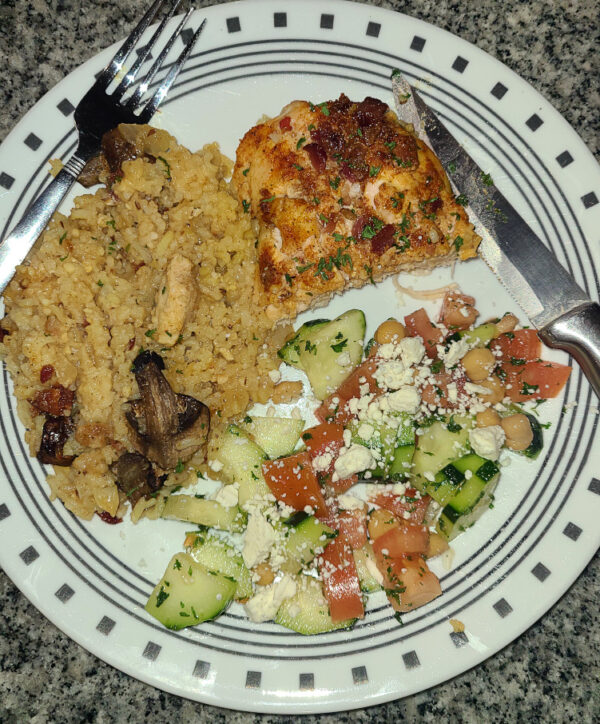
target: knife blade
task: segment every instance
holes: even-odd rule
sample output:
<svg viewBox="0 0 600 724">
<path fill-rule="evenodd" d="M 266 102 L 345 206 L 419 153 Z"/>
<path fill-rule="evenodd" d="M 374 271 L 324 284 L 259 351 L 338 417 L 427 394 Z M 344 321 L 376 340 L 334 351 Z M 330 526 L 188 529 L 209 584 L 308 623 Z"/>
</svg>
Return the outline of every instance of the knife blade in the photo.
<svg viewBox="0 0 600 724">
<path fill-rule="evenodd" d="M 392 87 L 398 115 L 404 122 L 411 123 L 422 140 L 432 148 L 448 175 L 455 190 L 466 197 L 468 215 L 482 238 L 479 250 L 480 255 L 519 304 L 546 344 L 568 351 L 580 365 L 598 396 L 600 397 L 600 306 L 591 300 L 538 237 L 495 185 L 459 143 L 414 88 L 410 86 L 398 71 L 392 73 Z"/>
</svg>

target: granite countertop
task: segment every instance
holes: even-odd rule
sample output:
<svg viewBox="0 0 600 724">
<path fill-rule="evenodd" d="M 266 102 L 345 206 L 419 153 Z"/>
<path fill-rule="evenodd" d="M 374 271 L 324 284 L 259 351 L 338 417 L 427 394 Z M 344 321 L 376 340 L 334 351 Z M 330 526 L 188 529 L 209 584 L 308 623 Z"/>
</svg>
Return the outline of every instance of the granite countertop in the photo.
<svg viewBox="0 0 600 724">
<path fill-rule="evenodd" d="M 517 640 L 482 665 L 442 685 L 400 701 L 350 713 L 317 717 L 321 721 L 541 721 L 598 721 L 600 717 L 600 622 L 596 597 L 600 587 L 600 559 L 597 555 L 563 599 Z M 188 721 L 255 721 L 263 717 L 205 706 L 167 694 L 122 674 L 78 646 L 47 621 L 18 591 L 4 573 L 0 571 L 0 604 L 4 613 L 0 621 L 0 722 L 49 722 L 168 721 L 175 717 Z M 371 0 L 374 5 L 398 10 L 446 28 L 496 57 L 527 80 L 562 113 L 598 157 L 600 106 L 598 53 L 600 0 L 504 0 L 438 2 L 434 0 Z M 148 4 L 148 0 L 2 0 L 0 7 L 0 56 L 4 58 L 0 96 L 0 140 L 46 91 L 80 63 L 128 32 Z M 199 6 L 215 4 L 204 0 Z"/>
</svg>

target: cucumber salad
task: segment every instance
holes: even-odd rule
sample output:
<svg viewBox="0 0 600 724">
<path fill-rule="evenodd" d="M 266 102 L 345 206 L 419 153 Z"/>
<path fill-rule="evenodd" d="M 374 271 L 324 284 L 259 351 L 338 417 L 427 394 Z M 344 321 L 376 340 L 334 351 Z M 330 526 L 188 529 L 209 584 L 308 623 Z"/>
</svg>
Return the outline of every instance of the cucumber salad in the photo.
<svg viewBox="0 0 600 724">
<path fill-rule="evenodd" d="M 210 433 L 206 472 L 221 485 L 209 496 L 178 491 L 162 498 L 160 516 L 192 522 L 198 527 L 186 534 L 183 551 L 175 553 L 145 606 L 148 613 L 173 630 L 217 617 L 233 600 L 241 603 L 252 622 L 273 621 L 300 634 L 315 634 L 348 627 L 364 616 L 366 595 L 382 591 L 398 617 L 428 603 L 443 592 L 438 579 L 428 566 L 428 560 L 447 551 L 452 540 L 475 523 L 491 504 L 500 475 L 500 457 L 506 450 L 535 459 L 543 447 L 543 427 L 525 402 L 556 397 L 568 379 L 570 367 L 540 359 L 542 345 L 534 330 L 522 328 L 512 313 L 478 325 L 474 298 L 448 291 L 435 324 L 422 307 L 403 318 L 384 321 L 365 345 L 365 315 L 353 309 L 332 320 L 318 319 L 303 324 L 278 352 L 283 362 L 306 373 L 315 399 L 315 425 L 295 417 L 249 416 Z"/>
</svg>

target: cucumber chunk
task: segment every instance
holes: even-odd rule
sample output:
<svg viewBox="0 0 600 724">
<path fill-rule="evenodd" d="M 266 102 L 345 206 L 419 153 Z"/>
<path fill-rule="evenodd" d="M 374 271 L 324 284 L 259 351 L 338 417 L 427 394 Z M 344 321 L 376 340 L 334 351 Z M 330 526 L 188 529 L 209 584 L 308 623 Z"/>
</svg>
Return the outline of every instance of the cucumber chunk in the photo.
<svg viewBox="0 0 600 724">
<path fill-rule="evenodd" d="M 356 619 L 351 619 L 345 622 L 333 623 L 330 616 L 327 603 L 322 590 L 321 582 L 307 575 L 301 575 L 297 580 L 297 593 L 292 597 L 284 601 L 278 611 L 275 622 L 289 629 L 305 635 L 312 635 L 350 627 Z"/>
<path fill-rule="evenodd" d="M 295 448 L 305 424 L 303 420 L 291 418 L 249 416 L 239 423 L 240 429 L 272 459 L 291 454 Z"/>
<path fill-rule="evenodd" d="M 389 469 L 391 464 L 394 459 L 396 449 L 397 433 L 396 429 L 387 425 L 373 421 L 369 421 L 368 426 L 374 430 L 368 438 L 361 437 L 360 432 L 363 422 L 355 420 L 350 423 L 349 428 L 351 432 L 353 443 L 360 444 L 372 450 L 377 463 L 376 468 L 372 470 L 372 478 L 380 479 L 388 476 Z"/>
<path fill-rule="evenodd" d="M 249 598 L 253 593 L 251 574 L 249 570 L 245 565 L 242 556 L 230 545 L 216 536 L 209 533 L 197 533 L 192 544 L 189 549 L 189 553 L 195 561 L 199 563 L 209 570 L 234 579 L 237 583 L 234 598 L 237 600 Z"/>
<path fill-rule="evenodd" d="M 422 492 L 425 488 L 427 480 L 424 475 L 425 471 L 434 474 L 469 450 L 469 430 L 474 426 L 474 418 L 469 416 L 453 416 L 451 424 L 435 421 L 417 437 L 417 444 L 413 459 L 413 484 Z"/>
<path fill-rule="evenodd" d="M 401 413 L 402 421 L 397 431 L 396 446 L 392 460 L 389 467 L 388 477 L 393 480 L 402 480 L 408 476 L 411 472 L 415 448 L 415 430 L 412 416 L 406 413 Z"/>
<path fill-rule="evenodd" d="M 169 629 L 178 630 L 214 618 L 225 609 L 233 598 L 237 585 L 234 580 L 223 575 L 211 572 L 186 553 L 177 553 L 170 561 L 163 576 L 151 594 L 145 606 L 146 611 Z"/>
<path fill-rule="evenodd" d="M 373 567 L 377 567 L 371 544 L 368 543 L 360 549 L 352 551 L 360 583 L 361 590 L 367 593 L 371 593 L 378 590 L 381 590 L 382 586 L 372 573 Z"/>
<path fill-rule="evenodd" d="M 284 528 L 288 530 L 282 548 L 282 554 L 286 560 L 279 566 L 284 573 L 297 574 L 303 567 L 312 562 L 316 555 L 324 549 L 332 539 L 336 537 L 337 533 L 314 517 L 301 511 L 296 513 L 284 523 Z"/>
<path fill-rule="evenodd" d="M 363 354 L 363 347 L 366 325 L 364 313 L 359 310 L 349 310 L 325 325 L 313 328 L 306 333 L 304 339 L 299 346 L 299 365 L 308 376 L 314 395 L 321 400 L 338 388 L 360 362 Z"/>
<path fill-rule="evenodd" d="M 219 463 L 223 466 L 219 473 L 227 483 L 239 482 L 239 504 L 242 508 L 245 503 L 254 498 L 263 498 L 271 494 L 262 474 L 262 463 L 268 459 L 266 453 L 256 443 L 249 439 L 237 425 L 229 425 L 225 430 L 215 435 L 209 443 L 208 459 Z"/>
<path fill-rule="evenodd" d="M 303 369 L 301 365 L 299 356 L 301 347 L 307 338 L 319 329 L 328 324 L 330 320 L 324 319 L 309 320 L 299 328 L 292 338 L 289 339 L 278 352 L 278 356 L 287 363 L 300 369 Z"/>
<path fill-rule="evenodd" d="M 530 423 L 533 435 L 532 441 L 528 448 L 525 449 L 522 454 L 532 459 L 536 459 L 543 448 L 544 444 L 542 427 L 536 417 L 528 413 L 525 413 Z"/>
<path fill-rule="evenodd" d="M 463 473 L 467 470 L 471 470 L 472 474 L 470 478 L 465 477 L 455 494 L 448 501 L 442 511 L 436 526 L 438 532 L 447 540 L 451 540 L 472 525 L 489 506 L 493 498 L 493 493 L 500 476 L 498 467 L 496 463 L 473 454 L 466 456 L 453 464 L 459 473 Z"/>
<path fill-rule="evenodd" d="M 473 330 L 460 332 L 460 337 L 464 339 L 468 342 L 470 346 L 483 347 L 487 345 L 490 341 L 498 336 L 498 332 L 497 325 L 491 321 L 480 325 L 473 329 Z"/>
<path fill-rule="evenodd" d="M 199 498 L 189 495 L 171 495 L 166 500 L 161 514 L 163 518 L 180 520 L 223 530 L 235 532 L 240 532 L 244 530 L 246 523 L 246 515 L 236 507 L 227 508 L 216 501 Z"/>
</svg>

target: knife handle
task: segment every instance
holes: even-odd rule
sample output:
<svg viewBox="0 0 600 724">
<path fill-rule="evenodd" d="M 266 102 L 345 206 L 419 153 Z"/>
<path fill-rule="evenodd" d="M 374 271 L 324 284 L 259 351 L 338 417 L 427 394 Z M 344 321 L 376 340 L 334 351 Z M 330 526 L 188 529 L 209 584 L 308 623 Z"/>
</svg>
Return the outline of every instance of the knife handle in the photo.
<svg viewBox="0 0 600 724">
<path fill-rule="evenodd" d="M 588 379 L 597 396 L 600 397 L 600 304 L 590 302 L 562 315 L 539 331 L 539 336 L 545 344 L 551 347 L 562 349 L 570 353 L 577 362 Z"/>
</svg>

